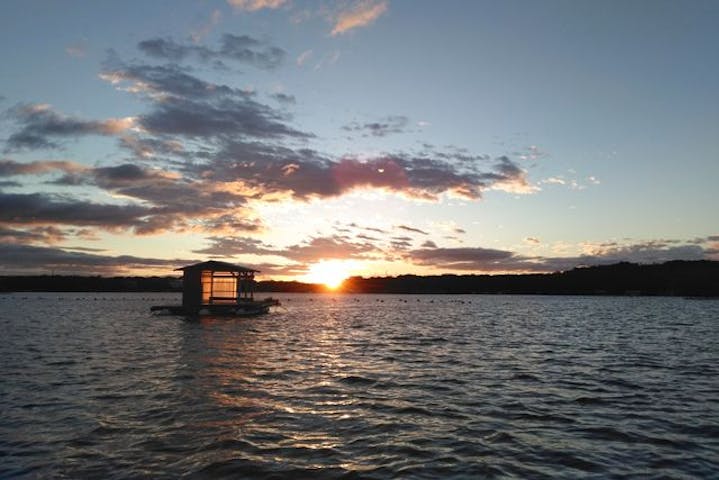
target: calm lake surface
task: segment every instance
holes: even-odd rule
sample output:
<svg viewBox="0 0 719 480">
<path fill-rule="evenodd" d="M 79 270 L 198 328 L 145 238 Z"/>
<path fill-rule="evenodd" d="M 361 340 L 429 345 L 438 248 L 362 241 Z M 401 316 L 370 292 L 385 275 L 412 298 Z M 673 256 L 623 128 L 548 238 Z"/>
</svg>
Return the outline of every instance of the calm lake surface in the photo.
<svg viewBox="0 0 719 480">
<path fill-rule="evenodd" d="M 431 478 L 623 478 L 719 478 L 719 300 L 696 301 L 677 298 L 552 297 L 532 296 L 278 295 L 284 306 L 269 315 L 254 318 L 185 320 L 179 317 L 149 315 L 150 305 L 179 302 L 179 296 L 168 294 L 0 294 L 0 477 L 57 478 Z"/>
</svg>

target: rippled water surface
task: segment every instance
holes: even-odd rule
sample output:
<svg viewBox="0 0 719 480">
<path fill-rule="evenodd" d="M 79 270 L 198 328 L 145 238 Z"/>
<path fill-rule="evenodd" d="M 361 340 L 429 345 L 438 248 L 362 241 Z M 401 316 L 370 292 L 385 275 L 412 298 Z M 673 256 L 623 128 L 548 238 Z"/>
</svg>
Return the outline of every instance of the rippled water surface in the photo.
<svg viewBox="0 0 719 480">
<path fill-rule="evenodd" d="M 718 478 L 719 469 L 719 301 L 695 301 L 676 298 L 610 298 L 509 296 L 279 295 L 285 306 L 266 316 L 244 319 L 153 317 L 148 307 L 180 300 L 169 294 L 13 294 L 0 296 L 0 477 L 63 478 L 221 478 L 456 478 L 511 477 L 524 478 L 631 477 Z"/>
</svg>

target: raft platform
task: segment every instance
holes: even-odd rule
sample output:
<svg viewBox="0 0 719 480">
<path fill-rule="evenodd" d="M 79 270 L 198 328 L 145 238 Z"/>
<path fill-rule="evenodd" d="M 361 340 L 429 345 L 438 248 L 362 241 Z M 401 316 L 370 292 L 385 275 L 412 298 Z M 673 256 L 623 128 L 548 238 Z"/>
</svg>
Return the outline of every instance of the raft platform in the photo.
<svg viewBox="0 0 719 480">
<path fill-rule="evenodd" d="M 168 305 L 152 306 L 150 311 L 159 314 L 174 315 L 197 316 L 205 315 L 218 316 L 237 316 L 244 317 L 255 316 L 269 313 L 271 307 L 280 305 L 280 300 L 269 297 L 259 301 L 246 301 L 230 304 L 219 304 L 203 305 L 199 307 L 187 307 L 180 305 Z"/>
</svg>

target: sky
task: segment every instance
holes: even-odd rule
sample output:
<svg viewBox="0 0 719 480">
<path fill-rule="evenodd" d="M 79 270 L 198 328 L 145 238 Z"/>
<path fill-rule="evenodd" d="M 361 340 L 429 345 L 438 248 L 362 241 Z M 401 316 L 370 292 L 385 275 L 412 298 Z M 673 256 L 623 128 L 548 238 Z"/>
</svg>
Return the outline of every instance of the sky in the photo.
<svg viewBox="0 0 719 480">
<path fill-rule="evenodd" d="M 0 22 L 0 274 L 166 275 L 184 264 L 215 259 L 256 267 L 264 278 L 335 283 L 347 276 L 549 272 L 625 261 L 652 263 L 674 260 L 719 259 L 719 56 L 718 1 L 631 1 L 219 0 L 123 2 L 8 0 Z"/>
</svg>

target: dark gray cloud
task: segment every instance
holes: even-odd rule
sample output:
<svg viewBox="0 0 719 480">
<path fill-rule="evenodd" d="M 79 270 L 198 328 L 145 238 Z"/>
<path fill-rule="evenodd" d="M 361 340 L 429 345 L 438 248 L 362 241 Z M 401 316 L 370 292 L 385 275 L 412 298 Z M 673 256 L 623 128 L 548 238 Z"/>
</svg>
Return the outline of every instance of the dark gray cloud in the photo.
<svg viewBox="0 0 719 480">
<path fill-rule="evenodd" d="M 271 99 L 272 98 L 279 102 L 283 104 L 294 104 L 296 103 L 296 99 L 294 95 L 287 94 L 283 93 L 279 92 L 281 93 L 275 93 L 271 95 Z"/>
<path fill-rule="evenodd" d="M 111 56 L 101 77 L 115 84 L 130 83 L 130 90 L 144 96 L 152 103 L 150 112 L 137 116 L 137 123 L 153 136 L 177 136 L 208 140 L 224 137 L 236 139 L 253 138 L 260 139 L 307 138 L 312 136 L 289 126 L 287 114 L 255 100 L 252 93 L 231 87 L 206 82 L 190 74 L 188 70 L 175 65 L 161 65 L 127 64 Z"/>
<path fill-rule="evenodd" d="M 150 132 L 160 134 L 180 135 L 197 138 L 203 137 L 207 138 L 223 136 L 230 136 L 236 138 L 250 137 L 264 139 L 288 137 L 306 138 L 310 136 L 287 125 L 284 116 L 266 106 L 252 100 L 233 98 L 227 98 L 219 101 L 194 101 L 186 99 L 168 99 L 156 105 L 153 111 L 139 119 L 141 125 Z"/>
<path fill-rule="evenodd" d="M 343 130 L 351 132 L 360 133 L 364 136 L 384 137 L 391 134 L 395 134 L 404 133 L 407 129 L 409 122 L 408 117 L 397 115 L 393 115 L 384 118 L 378 121 L 362 123 L 356 122 L 352 122 L 342 127 Z"/>
<path fill-rule="evenodd" d="M 396 154 L 368 159 L 346 157 L 335 160 L 310 149 L 292 149 L 287 147 L 256 142 L 228 142 L 208 163 L 191 165 L 195 175 L 220 181 L 242 181 L 262 192 L 273 194 L 286 191 L 298 199 L 338 196 L 358 188 L 376 188 L 425 199 L 435 199 L 443 193 L 450 193 L 470 199 L 480 198 L 482 191 L 487 188 L 499 188 L 519 191 L 529 186 L 525 172 L 518 168 L 512 169 L 511 160 L 503 157 L 492 166 L 483 161 L 470 165 L 458 165 L 450 161 Z"/>
<path fill-rule="evenodd" d="M 413 246 L 413 238 L 405 236 L 399 236 L 397 237 L 391 237 L 389 245 L 390 243 L 391 248 L 395 250 L 399 250 L 403 251 Z"/>
<path fill-rule="evenodd" d="M 455 248 L 436 248 L 426 245 L 422 248 L 408 252 L 406 259 L 418 265 L 432 266 L 449 271 L 505 272 L 548 272 L 568 270 L 580 266 L 606 265 L 626 261 L 636 263 L 661 263 L 673 260 L 696 260 L 707 259 L 711 252 L 698 245 L 677 245 L 671 246 L 657 245 L 654 241 L 608 248 L 598 247 L 593 253 L 568 257 L 523 256 L 512 251 L 477 247 Z"/>
<path fill-rule="evenodd" d="M 66 235 L 64 231 L 54 226 L 37 227 L 26 229 L 20 229 L 10 228 L 0 225 L 0 243 L 12 244 L 47 243 L 56 243 L 64 240 Z"/>
<path fill-rule="evenodd" d="M 154 206 L 153 212 L 135 229 L 140 233 L 149 233 L 166 229 L 182 229 L 199 226 L 204 231 L 234 231 L 257 232 L 263 229 L 261 221 L 248 216 L 246 211 L 247 196 L 220 189 L 210 182 L 184 178 L 175 173 L 157 169 L 151 169 L 131 164 L 124 164 L 113 167 L 100 167 L 89 170 L 83 174 L 83 181 L 115 194 L 136 199 Z M 74 182 L 77 176 L 69 176 L 69 181 Z"/>
<path fill-rule="evenodd" d="M 399 225 L 395 228 L 402 230 L 414 233 L 418 233 L 424 235 L 428 235 L 428 232 L 422 230 L 418 228 L 412 227 L 405 225 Z"/>
<path fill-rule="evenodd" d="M 238 255 L 250 254 L 259 255 L 274 255 L 277 249 L 259 240 L 249 237 L 226 237 L 212 236 L 206 239 L 210 242 L 210 246 L 197 250 L 193 250 L 193 253 L 206 254 L 221 257 L 230 257 Z"/>
<path fill-rule="evenodd" d="M 223 58 L 230 59 L 253 65 L 260 68 L 271 69 L 280 65 L 286 56 L 286 52 L 282 49 L 245 35 L 240 35 L 224 34 L 221 38 L 221 42 L 219 53 Z"/>
<path fill-rule="evenodd" d="M 0 193 L 0 221 L 9 224 L 40 224 L 96 226 L 107 228 L 139 226 L 144 222 L 143 218 L 156 213 L 156 209 L 137 205 L 124 205 L 102 204 L 85 201 L 64 198 L 42 193 Z"/>
<path fill-rule="evenodd" d="M 0 266 L 4 273 L 26 273 L 35 271 L 37 273 L 47 273 L 52 270 L 58 273 L 69 273 L 78 272 L 84 274 L 118 274 L 143 269 L 163 267 L 171 268 L 197 262 L 193 259 L 165 259 L 147 258 L 124 255 L 118 256 L 101 255 L 77 251 L 70 251 L 58 248 L 11 244 L 0 244 L 0 256 L 3 260 Z"/>
<path fill-rule="evenodd" d="M 133 123 L 132 118 L 120 119 L 112 119 L 101 121 L 85 120 L 60 114 L 47 105 L 31 104 L 27 105 L 19 105 L 9 110 L 6 114 L 19 126 L 19 130 L 13 133 L 8 137 L 5 147 L 5 152 L 36 149 L 55 149 L 61 146 L 60 140 L 75 138 L 86 135 L 115 135 L 129 128 Z"/>
<path fill-rule="evenodd" d="M 369 258 L 369 254 L 378 252 L 378 246 L 368 242 L 362 243 L 356 243 L 345 239 L 339 236 L 331 236 L 329 237 L 315 237 L 305 242 L 287 247 L 278 251 L 277 254 L 289 259 L 299 262 L 312 262 L 320 260 L 333 259 L 362 259 Z"/>
<path fill-rule="evenodd" d="M 195 228 L 208 232 L 240 231 L 258 232 L 264 229 L 261 221 L 247 214 L 245 205 L 247 196 L 216 188 L 214 183 L 183 178 L 179 173 L 129 163 L 105 167 L 86 167 L 73 162 L 61 161 L 40 161 L 24 163 L 6 159 L 0 162 L 0 176 L 34 175 L 58 172 L 65 174 L 46 183 L 65 186 L 94 186 L 118 196 L 135 199 L 141 203 L 119 205 L 101 204 L 74 199 L 69 195 L 25 194 L 2 194 L 0 219 L 15 224 L 45 224 L 80 225 L 108 229 L 132 229 L 137 233 L 154 233 L 165 230 L 180 230 Z"/>
<path fill-rule="evenodd" d="M 153 38 L 139 42 L 138 48 L 150 57 L 177 62 L 193 57 L 203 62 L 231 60 L 263 69 L 271 70 L 281 65 L 287 53 L 282 49 L 246 35 L 223 34 L 220 40 L 220 45 L 216 48 L 186 43 L 179 43 L 171 38 Z"/>
<path fill-rule="evenodd" d="M 700 260 L 705 258 L 705 250 L 702 246 L 696 245 L 673 245 L 660 242 L 649 241 L 635 244 L 624 245 L 608 248 L 599 248 L 587 255 L 580 257 L 582 259 L 586 259 L 590 264 L 601 263 L 614 263 L 622 261 L 627 261 L 639 263 L 660 263 L 675 260 Z"/>
<path fill-rule="evenodd" d="M 221 237 L 217 236 L 209 237 L 210 245 L 205 248 L 192 252 L 228 257 L 237 255 L 248 254 L 278 256 L 297 262 L 304 263 L 328 259 L 368 258 L 369 254 L 379 252 L 378 246 L 368 242 L 359 243 L 351 241 L 346 236 L 334 235 L 327 237 L 313 237 L 303 242 L 286 247 L 276 247 L 249 237 Z"/>
<path fill-rule="evenodd" d="M 144 95 L 162 103 L 167 97 L 185 98 L 195 100 L 233 98 L 251 99 L 254 94 L 225 85 L 220 85 L 207 82 L 191 74 L 192 70 L 175 64 L 159 65 L 151 65 L 139 63 L 127 64 L 112 53 L 105 63 L 100 77 L 116 85 L 126 82 L 130 84 L 128 88 L 133 93 Z"/>
<path fill-rule="evenodd" d="M 309 265 L 293 263 L 295 264 L 291 264 L 260 263 L 252 266 L 259 270 L 260 274 L 263 278 L 275 276 L 299 276 L 308 273 Z"/>
<path fill-rule="evenodd" d="M 120 147 L 129 151 L 136 159 L 151 159 L 160 156 L 167 158 L 189 158 L 190 155 L 186 151 L 183 143 L 177 140 L 169 139 L 145 137 L 137 135 L 122 135 L 119 140 Z"/>
<path fill-rule="evenodd" d="M 265 230 L 265 226 L 261 220 L 257 218 L 247 218 L 246 214 L 244 216 L 232 214 L 223 214 L 225 215 L 213 216 L 199 221 L 203 231 L 210 232 L 219 232 L 223 233 L 232 232 L 236 233 L 238 232 L 257 233 Z M 232 210 L 238 210 L 236 208 Z"/>
<path fill-rule="evenodd" d="M 376 237 L 371 236 L 366 234 L 361 234 L 363 233 L 356 235 L 356 238 L 362 240 L 373 242 L 377 242 L 381 240 L 380 239 Z"/>
<path fill-rule="evenodd" d="M 445 248 L 419 249 L 412 252 L 412 258 L 420 261 L 429 260 L 443 264 L 449 264 L 469 262 L 493 262 L 501 260 L 506 260 L 515 256 L 513 252 L 504 250 L 475 247 L 473 248 Z"/>
<path fill-rule="evenodd" d="M 461 149 L 450 149 L 444 152 L 433 152 L 431 156 L 413 155 L 402 152 L 366 159 L 350 157 L 336 158 L 308 148 L 290 147 L 286 141 L 307 139 L 312 135 L 293 128 L 284 112 L 256 101 L 253 94 L 224 85 L 208 83 L 194 76 L 190 70 L 174 65 L 127 64 L 111 56 L 102 77 L 143 96 L 150 102 L 150 111 L 136 117 L 136 123 L 146 130 L 142 139 L 125 136 L 121 139 L 125 147 L 145 158 L 154 154 L 159 144 L 172 145 L 178 152 L 176 156 L 169 148 L 163 148 L 162 155 L 184 162 L 181 172 L 185 177 L 214 182 L 241 182 L 256 191 L 257 199 L 267 195 L 288 194 L 298 199 L 339 196 L 357 188 L 375 188 L 404 194 L 408 196 L 433 200 L 445 192 L 471 199 L 480 199 L 483 189 L 494 188 L 516 191 L 527 191 L 532 188 L 526 178 L 526 172 L 506 157 L 501 157 L 492 162 L 485 156 L 471 156 Z M 187 142 L 202 146 L 195 152 L 184 149 Z M 396 124 L 402 124 L 404 120 L 392 117 Z"/>
</svg>

